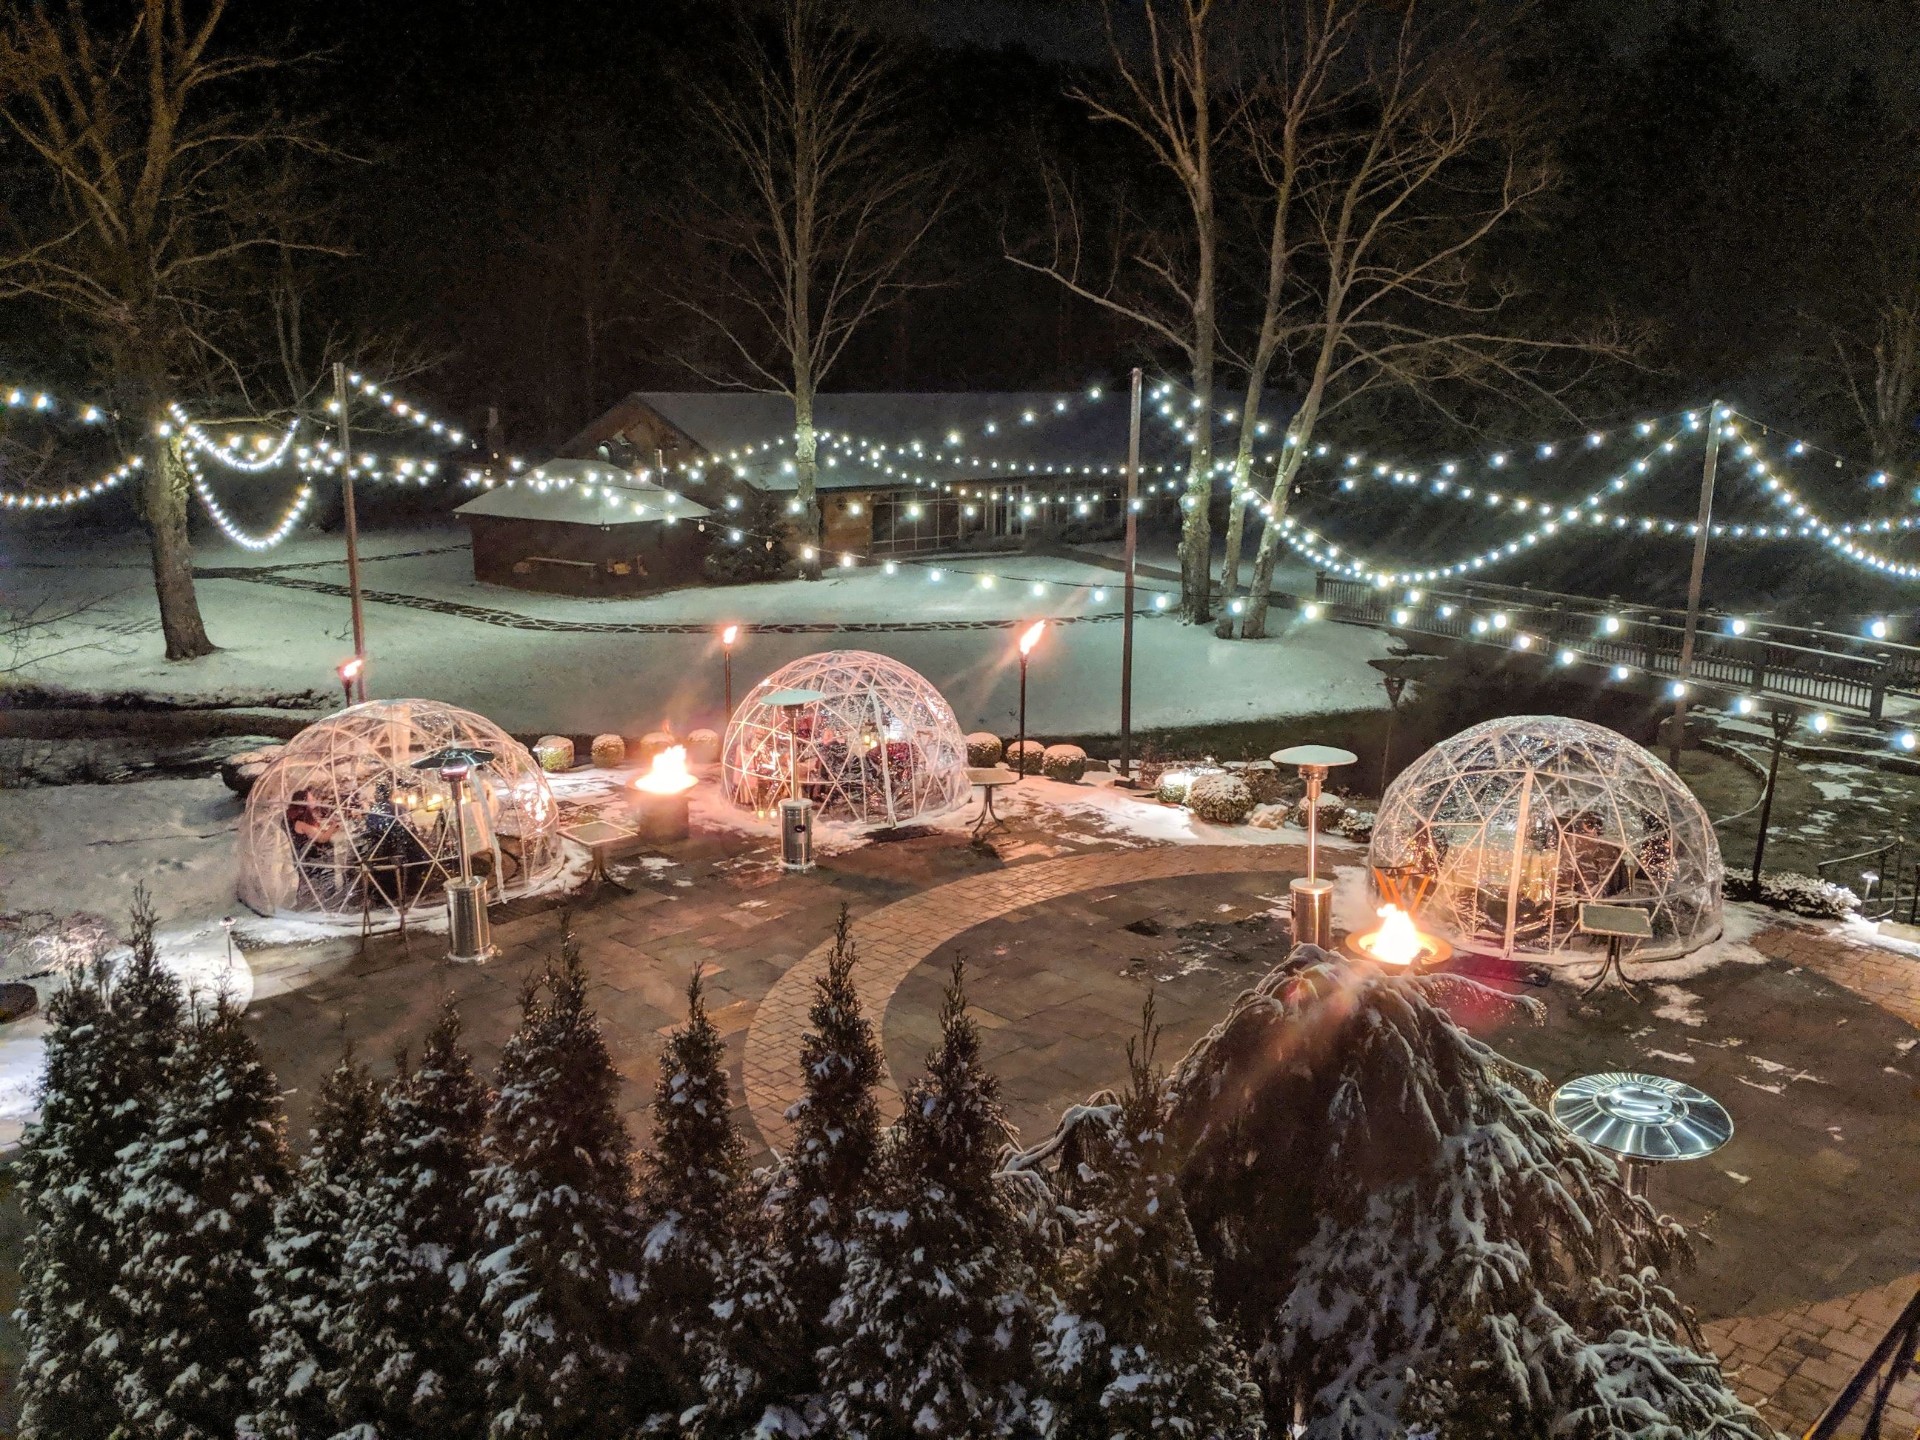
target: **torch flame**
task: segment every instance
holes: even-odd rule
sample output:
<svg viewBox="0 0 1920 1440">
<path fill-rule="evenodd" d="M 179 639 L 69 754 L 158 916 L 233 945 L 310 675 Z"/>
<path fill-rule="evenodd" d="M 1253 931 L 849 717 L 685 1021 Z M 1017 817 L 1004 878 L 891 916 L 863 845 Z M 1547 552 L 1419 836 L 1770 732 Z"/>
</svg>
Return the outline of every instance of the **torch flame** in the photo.
<svg viewBox="0 0 1920 1440">
<path fill-rule="evenodd" d="M 1023 657 L 1029 655 L 1038 642 L 1045 628 L 1046 621 L 1037 621 L 1024 632 L 1019 641 L 1019 650 Z"/>
<path fill-rule="evenodd" d="M 655 754 L 648 772 L 633 781 L 634 789 L 649 793 L 667 795 L 677 794 L 696 785 L 697 779 L 689 770 L 686 763 L 686 750 L 684 746 L 671 746 Z"/>
<path fill-rule="evenodd" d="M 1365 948 L 1380 962 L 1398 966 L 1411 966 L 1427 948 L 1410 916 L 1395 904 L 1387 904 L 1379 908 L 1380 927 L 1366 940 Z"/>
<path fill-rule="evenodd" d="M 728 625 L 723 630 L 721 634 L 723 646 L 730 646 L 736 641 L 739 630 L 738 625 Z"/>
</svg>

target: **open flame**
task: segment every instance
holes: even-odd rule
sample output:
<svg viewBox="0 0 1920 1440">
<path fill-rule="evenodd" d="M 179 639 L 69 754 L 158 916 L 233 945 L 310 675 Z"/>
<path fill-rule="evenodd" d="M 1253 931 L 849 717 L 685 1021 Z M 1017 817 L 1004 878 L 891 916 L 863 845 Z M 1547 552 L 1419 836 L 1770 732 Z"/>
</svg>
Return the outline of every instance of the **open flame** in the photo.
<svg viewBox="0 0 1920 1440">
<path fill-rule="evenodd" d="M 1029 655 L 1037 644 L 1046 626 L 1046 621 L 1037 621 L 1022 634 L 1019 641 L 1019 651 L 1023 657 Z"/>
<path fill-rule="evenodd" d="M 697 779 L 687 768 L 685 746 L 674 745 L 656 753 L 647 772 L 632 782 L 635 789 L 646 793 L 666 795 L 678 794 L 696 785 Z"/>
<path fill-rule="evenodd" d="M 1428 947 L 1410 916 L 1395 904 L 1385 904 L 1377 911 L 1381 924 L 1372 934 L 1359 938 L 1359 943 L 1380 963 L 1410 967 Z"/>
</svg>

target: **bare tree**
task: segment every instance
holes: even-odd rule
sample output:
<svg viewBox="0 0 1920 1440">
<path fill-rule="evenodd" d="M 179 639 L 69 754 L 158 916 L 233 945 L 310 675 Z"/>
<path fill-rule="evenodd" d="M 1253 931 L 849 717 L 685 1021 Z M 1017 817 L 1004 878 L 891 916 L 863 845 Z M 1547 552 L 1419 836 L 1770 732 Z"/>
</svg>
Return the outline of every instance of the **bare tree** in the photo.
<svg viewBox="0 0 1920 1440">
<path fill-rule="evenodd" d="M 195 379 L 232 363 L 228 330 L 257 291 L 245 281 L 257 256 L 303 245 L 287 233 L 296 153 L 316 148 L 311 128 L 277 117 L 260 92 L 278 59 L 223 50 L 216 42 L 229 0 L 132 0 L 112 25 L 80 1 L 20 0 L 0 16 L 0 134 L 15 141 L 35 192 L 7 209 L 8 232 L 0 243 L 0 297 L 35 301 L 83 331 L 102 356 L 121 412 L 149 438 L 151 450 L 139 491 L 168 659 L 190 659 L 212 652 L 195 594 L 187 513 L 189 481 L 176 446 L 156 433 L 166 403 Z"/>
<path fill-rule="evenodd" d="M 1511 99 L 1500 75 L 1501 39 L 1455 7 L 1426 0 L 1399 0 L 1390 11 L 1339 0 L 1357 13 L 1340 63 L 1360 78 L 1340 91 L 1316 144 L 1288 153 L 1285 127 L 1256 133 L 1269 178 L 1302 234 L 1289 263 L 1277 322 L 1300 399 L 1279 451 L 1241 630 L 1248 639 L 1264 635 L 1274 565 L 1296 478 L 1323 418 L 1379 390 L 1449 419 L 1464 398 L 1488 394 L 1571 415 L 1567 395 L 1596 364 L 1626 357 L 1632 344 L 1614 331 L 1549 340 L 1518 333 L 1509 316 L 1519 292 L 1486 265 L 1490 239 L 1523 217 L 1553 183 L 1548 159 Z"/>
<path fill-rule="evenodd" d="M 1109 48 L 1118 82 L 1111 95 L 1080 87 L 1071 92 L 1096 119 L 1121 125 L 1144 145 L 1158 167 L 1174 178 L 1185 212 L 1178 228 L 1122 206 L 1103 259 L 1089 246 L 1086 210 L 1072 186 L 1055 174 L 1046 176 L 1052 226 L 1045 253 L 1036 256 L 1012 247 L 1006 253 L 1014 263 L 1050 276 L 1083 298 L 1127 318 L 1182 351 L 1189 369 L 1193 414 L 1186 418 L 1189 455 L 1182 533 L 1182 614 L 1196 624 L 1211 618 L 1212 408 L 1219 333 L 1218 301 L 1220 236 L 1216 182 L 1217 148 L 1235 121 L 1231 109 L 1223 114 L 1212 44 L 1219 0 L 1145 0 L 1140 13 L 1144 34 L 1137 43 L 1117 30 L 1112 9 L 1106 10 Z"/>
<path fill-rule="evenodd" d="M 1832 313 L 1817 326 L 1825 343 L 1814 359 L 1845 395 L 1875 466 L 1886 469 L 1911 458 L 1915 449 L 1914 416 L 1920 408 L 1920 179 L 1912 159 L 1920 130 L 1896 131 L 1867 180 L 1873 189 L 1859 209 L 1861 223 L 1843 230 L 1844 255 L 1836 266 Z"/>
<path fill-rule="evenodd" d="M 741 15 L 728 74 L 699 95 L 705 129 L 732 173 L 707 188 L 706 230 L 718 263 L 708 292 L 682 299 L 718 333 L 735 364 L 727 374 L 708 378 L 785 395 L 793 402 L 798 515 L 804 576 L 819 578 L 822 517 L 816 496 L 817 452 L 814 399 L 851 340 L 873 316 L 911 287 L 908 262 L 945 207 L 947 192 L 936 169 L 918 159 L 911 146 L 901 74 L 885 46 L 845 24 L 834 0 L 780 0 L 776 20 L 766 33 Z"/>
</svg>

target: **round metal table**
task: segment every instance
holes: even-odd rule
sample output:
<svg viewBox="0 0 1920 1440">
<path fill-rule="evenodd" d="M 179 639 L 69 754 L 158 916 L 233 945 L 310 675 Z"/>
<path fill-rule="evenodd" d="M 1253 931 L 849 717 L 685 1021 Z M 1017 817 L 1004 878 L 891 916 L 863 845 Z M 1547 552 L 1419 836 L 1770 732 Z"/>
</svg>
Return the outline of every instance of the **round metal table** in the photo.
<svg viewBox="0 0 1920 1440">
<path fill-rule="evenodd" d="M 1695 1087 L 1665 1077 L 1627 1072 L 1605 1072 L 1572 1078 L 1553 1093 L 1550 1104 L 1552 1116 L 1574 1134 L 1617 1158 L 1630 1194 L 1645 1196 L 1650 1169 L 1659 1164 L 1703 1158 L 1725 1145 L 1735 1131 L 1731 1116 L 1719 1102 Z"/>
</svg>

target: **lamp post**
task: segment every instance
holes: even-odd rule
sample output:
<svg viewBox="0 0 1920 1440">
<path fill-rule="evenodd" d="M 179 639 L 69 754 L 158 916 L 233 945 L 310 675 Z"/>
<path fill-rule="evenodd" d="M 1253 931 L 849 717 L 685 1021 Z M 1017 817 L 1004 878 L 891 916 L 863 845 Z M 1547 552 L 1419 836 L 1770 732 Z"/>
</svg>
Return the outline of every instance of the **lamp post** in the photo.
<svg viewBox="0 0 1920 1440">
<path fill-rule="evenodd" d="M 721 631 L 721 641 L 723 649 L 724 707 L 722 726 L 723 734 L 726 725 L 730 722 L 733 711 L 732 696 L 731 651 L 740 631 L 738 625 L 730 624 Z"/>
<path fill-rule="evenodd" d="M 332 367 L 336 409 L 338 414 L 343 513 L 355 658 L 363 661 L 366 653 L 363 609 L 359 567 L 357 526 L 347 396 L 347 381 L 344 363 L 335 361 Z M 358 699 L 365 700 L 364 685 L 358 689 Z"/>
<path fill-rule="evenodd" d="M 1274 752 L 1270 758 L 1276 764 L 1297 765 L 1306 787 L 1308 850 L 1307 876 L 1294 879 L 1290 885 L 1291 913 L 1294 944 L 1309 943 L 1330 950 L 1332 942 L 1331 912 L 1333 883 L 1317 877 L 1317 838 L 1318 802 L 1328 769 L 1355 763 L 1357 756 L 1346 750 L 1320 745 L 1300 745 Z"/>
<path fill-rule="evenodd" d="M 1019 760 L 1016 773 L 1020 779 L 1026 774 L 1027 756 L 1025 751 L 1026 735 L 1026 712 L 1028 668 L 1031 653 L 1044 632 L 1046 621 L 1035 622 L 1023 632 L 1018 642 L 1019 664 L 1019 720 L 1016 750 Z"/>
<path fill-rule="evenodd" d="M 356 689 L 359 689 L 360 698 L 364 699 L 364 685 L 361 680 L 365 666 L 365 659 L 363 655 L 355 654 L 339 664 L 335 669 L 342 686 L 345 704 L 351 707 L 355 702 Z"/>
<path fill-rule="evenodd" d="M 1131 785 L 1131 717 L 1139 462 L 1142 395 L 1142 371 L 1137 367 L 1131 372 L 1129 440 L 1125 495 L 1125 531 L 1120 718 L 1120 778 Z"/>
<path fill-rule="evenodd" d="M 1794 711 L 1775 707 L 1769 714 L 1772 737 L 1768 770 L 1758 818 L 1758 828 L 1751 872 L 1751 881 L 1754 897 L 1758 896 L 1761 879 L 1763 858 L 1769 834 L 1771 806 L 1774 798 L 1778 767 L 1786 737 L 1795 722 Z"/>
</svg>

